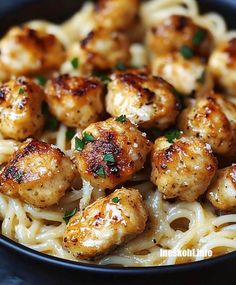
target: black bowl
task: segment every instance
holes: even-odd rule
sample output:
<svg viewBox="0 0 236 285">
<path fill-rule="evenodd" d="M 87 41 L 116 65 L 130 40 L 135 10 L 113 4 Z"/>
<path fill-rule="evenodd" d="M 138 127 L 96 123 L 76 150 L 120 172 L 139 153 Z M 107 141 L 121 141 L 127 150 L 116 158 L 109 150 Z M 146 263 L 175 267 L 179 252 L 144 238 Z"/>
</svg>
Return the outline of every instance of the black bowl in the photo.
<svg viewBox="0 0 236 285">
<path fill-rule="evenodd" d="M 68 284 L 75 282 L 81 282 L 81 284 L 148 284 L 176 284 L 186 285 L 205 284 L 219 284 L 223 282 L 227 285 L 232 284 L 236 284 L 236 275 L 234 271 L 236 266 L 236 252 L 227 254 L 223 256 L 188 264 L 169 266 L 137 268 L 119 268 L 91 265 L 68 261 L 42 254 L 25 247 L 5 237 L 0 235 L 0 285 L 21 284 L 28 285 L 35 284 Z M 10 26 L 29 20 L 37 18 L 44 18 L 55 22 L 59 22 L 65 19 L 74 13 L 81 5 L 85 1 L 73 0 L 39 0 L 35 1 L 29 0 L 14 0 L 3 2 L 0 1 L 0 32 L 1 36 Z M 236 23 L 234 19 L 236 12 L 236 0 L 199 0 L 200 6 L 202 12 L 213 11 L 219 12 L 225 17 L 230 28 L 236 28 Z"/>
</svg>

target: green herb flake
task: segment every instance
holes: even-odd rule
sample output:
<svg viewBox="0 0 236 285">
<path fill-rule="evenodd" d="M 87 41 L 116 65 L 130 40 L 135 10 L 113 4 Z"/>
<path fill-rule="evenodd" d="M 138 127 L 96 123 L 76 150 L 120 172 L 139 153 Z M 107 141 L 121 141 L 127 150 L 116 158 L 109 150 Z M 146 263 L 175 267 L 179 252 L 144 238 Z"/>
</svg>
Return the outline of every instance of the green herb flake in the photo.
<svg viewBox="0 0 236 285">
<path fill-rule="evenodd" d="M 71 211 L 66 211 L 64 215 L 63 219 L 67 225 L 69 221 L 74 215 L 75 215 L 78 210 L 77 206 L 76 208 L 75 208 Z"/>
<path fill-rule="evenodd" d="M 110 77 L 104 74 L 99 77 L 101 81 L 105 84 L 108 84 L 110 81 L 111 83 L 111 81 Z"/>
<path fill-rule="evenodd" d="M 123 63 L 118 63 L 115 65 L 115 69 L 120 71 L 124 71 L 128 69 L 127 68 Z"/>
<path fill-rule="evenodd" d="M 77 57 L 73 57 L 75 58 L 71 59 L 71 64 L 74 69 L 77 69 L 79 66 L 79 61 Z"/>
<path fill-rule="evenodd" d="M 96 140 L 94 136 L 91 134 L 85 132 L 83 135 L 83 137 L 84 143 L 93 142 Z"/>
<path fill-rule="evenodd" d="M 117 197 L 114 197 L 112 200 L 113 203 L 117 203 L 121 200 Z"/>
<path fill-rule="evenodd" d="M 47 124 L 46 126 L 48 130 L 55 131 L 58 129 L 59 125 L 59 123 L 55 117 L 51 116 L 48 118 L 47 119 Z"/>
<path fill-rule="evenodd" d="M 171 129 L 167 131 L 166 130 L 165 134 L 164 134 L 167 139 L 167 140 L 169 143 L 173 143 L 174 140 L 180 138 L 181 132 L 177 129 Z"/>
<path fill-rule="evenodd" d="M 92 72 L 92 76 L 97 77 L 100 81 L 101 79 L 102 83 L 106 85 L 110 82 L 111 82 L 111 79 L 107 74 L 100 71 L 93 70 L 95 71 Z"/>
<path fill-rule="evenodd" d="M 104 161 L 111 163 L 115 163 L 116 162 L 113 154 L 111 153 L 105 153 L 103 157 Z"/>
<path fill-rule="evenodd" d="M 14 178 L 17 183 L 20 183 L 22 181 L 23 173 L 21 172 L 17 172 Z"/>
<path fill-rule="evenodd" d="M 96 175 L 104 178 L 106 177 L 105 171 L 103 166 L 100 166 L 96 171 Z"/>
<path fill-rule="evenodd" d="M 75 133 L 75 129 L 73 128 L 68 128 L 66 132 L 66 137 L 67 141 L 69 141 L 74 137 Z"/>
<path fill-rule="evenodd" d="M 196 81 L 198 82 L 196 83 L 203 84 L 205 83 L 206 75 L 206 70 L 204 70 L 201 75 Z"/>
<path fill-rule="evenodd" d="M 82 151 L 84 149 L 85 143 L 83 139 L 79 139 L 78 137 L 75 137 L 75 150 Z"/>
<path fill-rule="evenodd" d="M 192 40 L 193 45 L 200 45 L 204 40 L 206 36 L 206 32 L 204 30 L 200 30 L 196 32 L 193 37 Z"/>
<path fill-rule="evenodd" d="M 126 122 L 127 120 L 126 115 L 121 115 L 115 119 L 116 121 L 121 122 Z"/>
<path fill-rule="evenodd" d="M 24 94 L 25 91 L 24 90 L 21 86 L 18 91 L 19 94 Z"/>
<path fill-rule="evenodd" d="M 182 56 L 186 59 L 191 59 L 193 56 L 193 52 L 188 46 L 184 45 L 180 48 L 180 52 Z"/>
<path fill-rule="evenodd" d="M 39 74 L 36 78 L 36 79 L 39 85 L 40 83 L 41 86 L 45 86 L 45 85 L 47 81 L 47 80 L 44 76 L 40 75 Z"/>
</svg>

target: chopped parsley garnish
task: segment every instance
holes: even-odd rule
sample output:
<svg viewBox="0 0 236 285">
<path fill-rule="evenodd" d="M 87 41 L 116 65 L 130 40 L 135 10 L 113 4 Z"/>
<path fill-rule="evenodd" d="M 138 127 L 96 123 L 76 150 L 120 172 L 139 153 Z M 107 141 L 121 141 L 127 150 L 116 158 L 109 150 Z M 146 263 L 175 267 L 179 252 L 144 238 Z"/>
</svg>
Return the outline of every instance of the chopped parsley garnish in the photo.
<svg viewBox="0 0 236 285">
<path fill-rule="evenodd" d="M 85 132 L 83 135 L 83 139 L 85 143 L 85 144 L 89 142 L 94 142 L 96 140 L 93 135 Z"/>
<path fill-rule="evenodd" d="M 73 57 L 75 58 L 71 59 L 71 64 L 74 69 L 77 69 L 79 66 L 79 61 L 77 57 Z"/>
<path fill-rule="evenodd" d="M 105 84 L 108 84 L 111 80 L 111 79 L 106 73 L 99 71 L 94 70 L 92 73 L 92 76 L 96 77 L 102 81 L 104 85 Z"/>
<path fill-rule="evenodd" d="M 82 151 L 84 149 L 85 143 L 83 139 L 79 139 L 78 137 L 75 137 L 75 150 Z"/>
<path fill-rule="evenodd" d="M 17 183 L 20 183 L 22 181 L 23 173 L 21 172 L 17 172 L 14 178 Z"/>
<path fill-rule="evenodd" d="M 167 139 L 169 143 L 173 143 L 174 140 L 180 138 L 181 133 L 178 129 L 172 128 L 174 129 L 171 129 L 165 132 L 165 134 L 164 134 Z"/>
<path fill-rule="evenodd" d="M 59 125 L 59 123 L 55 117 L 51 116 L 49 116 L 51 117 L 47 119 L 47 121 L 46 128 L 53 131 L 57 130 L 57 129 Z"/>
<path fill-rule="evenodd" d="M 100 166 L 96 171 L 96 175 L 97 175 L 104 178 L 106 177 L 105 171 L 103 166 Z"/>
<path fill-rule="evenodd" d="M 186 59 L 191 59 L 193 56 L 193 51 L 188 46 L 184 45 L 180 48 L 180 52 L 182 56 Z"/>
<path fill-rule="evenodd" d="M 24 94 L 25 91 L 24 90 L 21 86 L 18 91 L 19 94 Z"/>
<path fill-rule="evenodd" d="M 197 83 L 202 84 L 204 84 L 206 76 L 206 70 L 204 70 L 199 78 L 197 79 Z"/>
<path fill-rule="evenodd" d="M 42 86 L 44 86 L 46 84 L 47 80 L 44 76 L 40 75 L 39 74 L 36 78 L 36 79 L 39 85 L 40 84 Z"/>
<path fill-rule="evenodd" d="M 75 133 L 75 129 L 73 128 L 68 128 L 66 132 L 66 139 L 69 141 L 74 137 Z"/>
<path fill-rule="evenodd" d="M 85 132 L 83 135 L 83 138 L 81 139 L 80 140 L 77 136 L 75 139 L 75 150 L 79 150 L 79 151 L 83 150 L 86 144 L 90 142 L 94 142 L 96 140 L 93 135 L 90 134 Z"/>
<path fill-rule="evenodd" d="M 103 74 L 99 77 L 100 79 L 104 84 L 108 84 L 110 81 L 111 83 L 111 81 L 110 77 L 104 74 Z"/>
<path fill-rule="evenodd" d="M 69 221 L 74 215 L 75 215 L 78 210 L 77 206 L 75 209 L 74 207 L 74 209 L 70 211 L 66 211 L 64 216 L 63 219 L 67 225 Z"/>
<path fill-rule="evenodd" d="M 115 119 L 116 121 L 121 122 L 126 122 L 127 120 L 126 115 L 121 115 Z"/>
<path fill-rule="evenodd" d="M 59 123 L 56 118 L 52 116 L 50 112 L 49 111 L 48 106 L 44 101 L 44 104 L 42 106 L 42 111 L 44 115 L 45 119 L 45 128 L 49 130 L 54 131 L 58 129 L 59 125 Z"/>
<path fill-rule="evenodd" d="M 104 161 L 111 163 L 115 163 L 116 162 L 113 154 L 111 153 L 105 153 L 103 157 Z"/>
<path fill-rule="evenodd" d="M 128 68 L 122 63 L 118 63 L 115 65 L 115 69 L 120 71 L 124 71 Z"/>
<path fill-rule="evenodd" d="M 112 202 L 117 203 L 121 200 L 117 197 L 114 197 L 112 200 Z"/>
<path fill-rule="evenodd" d="M 206 36 L 206 32 L 204 30 L 200 30 L 196 32 L 193 37 L 192 40 L 193 45 L 200 45 L 202 43 Z"/>
</svg>

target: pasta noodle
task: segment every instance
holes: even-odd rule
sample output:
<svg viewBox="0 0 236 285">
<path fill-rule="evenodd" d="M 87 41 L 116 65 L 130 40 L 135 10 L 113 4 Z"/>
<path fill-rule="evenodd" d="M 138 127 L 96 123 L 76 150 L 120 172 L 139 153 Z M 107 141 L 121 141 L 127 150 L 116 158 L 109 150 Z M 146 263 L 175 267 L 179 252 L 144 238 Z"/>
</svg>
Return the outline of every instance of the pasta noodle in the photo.
<svg viewBox="0 0 236 285">
<path fill-rule="evenodd" d="M 177 250 L 188 249 L 212 250 L 214 256 L 236 250 L 236 214 L 226 214 L 217 216 L 211 206 L 206 203 L 194 202 L 177 202 L 171 203 L 162 199 L 161 195 L 150 182 L 146 182 L 148 176 L 143 173 L 134 176 L 132 182 L 142 193 L 150 215 L 147 228 L 143 234 L 137 237 L 96 262 L 101 265 L 145 266 L 168 265 L 200 260 L 204 258 L 200 256 L 186 257 L 178 257 L 174 256 L 166 257 L 161 256 L 161 249 Z M 82 209 L 94 201 L 105 196 L 105 191 L 94 189 L 88 182 L 84 181 L 82 187 L 75 187 L 62 198 L 59 205 L 48 209 L 37 209 L 18 200 L 0 194 L 0 205 L 1 231 L 3 235 L 15 240 L 22 244 L 35 250 L 65 259 L 76 260 L 73 256 L 62 247 L 62 237 L 66 226 L 63 220 L 64 211 L 72 209 L 76 206 Z M 188 15 L 196 21 L 210 30 L 217 41 L 223 38 L 228 38 L 235 36 L 236 32 L 227 32 L 225 21 L 220 15 L 213 13 L 199 15 L 198 6 L 194 0 L 152 0 L 141 5 L 140 14 L 144 25 L 148 26 L 162 19 L 174 14 Z M 56 35 L 67 45 L 76 39 L 81 38 L 92 28 L 94 23 L 91 19 L 93 4 L 87 3 L 82 9 L 66 22 L 59 26 L 44 21 L 35 21 L 28 23 L 31 27 L 44 29 Z M 53 143 L 63 151 L 70 155 L 70 147 L 66 138 L 67 127 L 61 124 L 57 132 L 45 131 L 40 139 L 47 142 Z M 6 162 L 17 147 L 17 141 L 0 139 L 0 165 Z M 138 66 L 147 63 L 144 45 L 135 43 L 131 45 L 132 63 Z M 87 261 L 76 259 L 82 263 Z M 80 24 L 86 22 L 86 25 Z"/>
</svg>

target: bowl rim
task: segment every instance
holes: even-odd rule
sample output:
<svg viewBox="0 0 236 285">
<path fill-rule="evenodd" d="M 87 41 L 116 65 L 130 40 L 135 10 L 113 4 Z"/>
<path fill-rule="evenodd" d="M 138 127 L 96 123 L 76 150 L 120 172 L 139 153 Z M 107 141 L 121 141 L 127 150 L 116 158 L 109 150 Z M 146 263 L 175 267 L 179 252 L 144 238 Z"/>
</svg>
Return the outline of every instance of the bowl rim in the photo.
<svg viewBox="0 0 236 285">
<path fill-rule="evenodd" d="M 203 260 L 186 263 L 182 264 L 154 266 L 132 267 L 122 267 L 103 265 L 92 264 L 69 260 L 58 257 L 56 257 L 34 250 L 11 239 L 1 234 L 0 235 L 0 246 L 1 246 L 23 256 L 31 259 L 35 262 L 38 262 L 66 269 L 77 271 L 81 271 L 99 274 L 110 274 L 127 275 L 160 274 L 173 273 L 187 271 L 192 271 L 198 269 L 208 268 L 217 264 L 222 264 L 226 262 L 232 261 L 236 261 L 236 251 L 231 252 L 218 256 Z M 235 7 L 236 12 L 236 4 L 235 0 L 218 0 L 218 2 L 223 2 L 222 5 Z M 10 10 L 16 12 L 22 5 L 17 5 L 14 7 Z M 31 1 L 26 1 L 23 5 L 31 5 L 34 3 Z M 8 15 L 9 11 L 5 13 Z"/>
<path fill-rule="evenodd" d="M 231 252 L 218 256 L 207 259 L 182 264 L 170 265 L 135 267 L 122 267 L 102 265 L 93 264 L 85 263 L 64 259 L 59 257 L 55 257 L 32 249 L 13 240 L 7 237 L 0 234 L 0 245 L 5 247 L 26 257 L 33 259 L 41 263 L 45 263 L 66 269 L 88 272 L 93 273 L 102 273 L 113 274 L 115 273 L 121 275 L 125 274 L 129 275 L 156 274 L 163 274 L 167 273 L 181 272 L 186 270 L 189 271 L 203 268 L 213 266 L 217 263 L 217 264 L 221 264 L 225 262 L 225 261 L 236 260 L 236 251 Z"/>
</svg>

